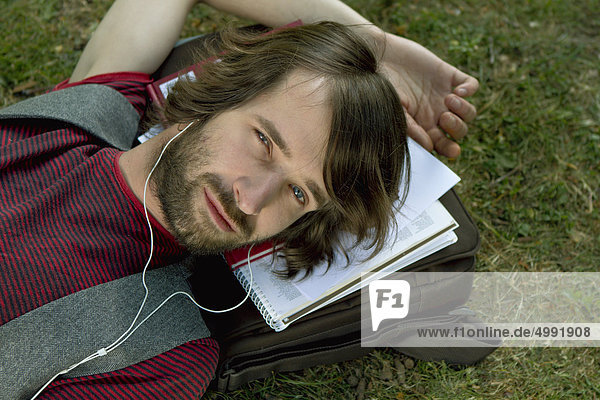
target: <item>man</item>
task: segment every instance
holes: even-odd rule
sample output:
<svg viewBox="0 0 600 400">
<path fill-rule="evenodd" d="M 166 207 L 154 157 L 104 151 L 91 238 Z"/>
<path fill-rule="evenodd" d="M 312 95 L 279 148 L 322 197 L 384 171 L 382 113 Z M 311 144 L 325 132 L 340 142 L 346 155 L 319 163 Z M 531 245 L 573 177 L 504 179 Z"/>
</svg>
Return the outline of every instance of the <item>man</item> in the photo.
<svg viewBox="0 0 600 400">
<path fill-rule="evenodd" d="M 106 145 L 79 126 L 54 120 L 9 119 L 1 124 L 0 171 L 2 208 L 0 246 L 2 283 L 1 323 L 6 325 L 57 300 L 141 271 L 148 254 L 150 268 L 172 264 L 186 254 L 182 245 L 195 252 L 216 251 L 279 235 L 287 243 L 290 266 L 328 257 L 333 242 L 313 248 L 340 227 L 363 235 L 370 224 L 378 228 L 380 241 L 385 235 L 385 223 L 402 173 L 406 154 L 401 106 L 390 85 L 378 73 L 374 55 L 349 31 L 331 24 L 309 27 L 249 43 L 250 38 L 236 39 L 219 64 L 206 65 L 207 84 L 180 86 L 164 113 L 171 125 L 154 140 L 123 153 Z M 138 113 L 145 105 L 144 85 L 172 47 L 192 1 L 149 4 L 117 0 L 85 50 L 69 82 L 58 85 L 59 90 L 98 84 L 117 90 Z M 217 346 L 212 338 L 202 337 L 181 344 L 129 366 L 57 379 L 41 395 L 50 398 L 194 398 L 205 390 L 216 364 Z M 336 67 L 349 66 L 348 75 L 368 75 L 357 99 L 347 98 L 352 82 L 347 77 L 335 78 L 339 71 L 323 71 L 312 49 L 317 43 L 324 51 L 321 62 L 331 60 L 336 47 L 347 44 Z M 235 66 L 238 57 L 266 61 L 244 86 L 230 82 L 248 62 Z M 459 99 L 459 105 L 440 115 L 439 119 L 472 119 L 472 106 L 452 94 L 448 103 Z M 279 44 L 295 40 L 293 55 L 282 65 L 263 58 Z M 339 2 L 322 2 L 342 22 L 358 22 Z M 210 106 L 208 112 L 190 107 L 193 101 L 185 100 L 187 90 L 192 99 L 202 99 L 202 89 L 208 96 L 199 103 Z M 156 238 L 149 243 L 144 210 L 147 205 Z M 357 51 L 367 54 L 363 67 L 347 60 Z M 255 19 L 265 24 L 276 25 L 279 21 L 268 13 Z M 153 166 L 157 167 L 150 191 L 146 191 L 145 180 Z M 233 84 L 232 90 L 223 90 L 224 104 L 213 101 L 228 82 Z M 241 3 L 238 13 L 249 14 L 257 5 Z M 470 78 L 463 82 L 468 94 L 477 88 Z M 297 10 L 303 20 L 311 22 L 311 12 Z M 313 230 L 315 220 L 325 220 L 318 233 Z M 370 214 L 372 204 L 362 204 L 374 198 L 377 215 Z M 335 32 L 339 40 L 330 43 L 324 38 Z M 235 73 L 214 79 L 229 67 Z M 314 36 L 303 47 L 299 37 Z M 173 137 L 159 163 L 159 153 Z M 284 56 L 285 47 L 272 54 Z M 455 127 L 465 134 L 460 120 Z M 261 76 L 265 81 L 252 87 Z M 226 5 L 211 3 L 226 10 Z"/>
<path fill-rule="evenodd" d="M 175 135 L 177 124 L 192 123 L 188 131 L 170 145 L 156 169 L 154 181 L 166 222 L 187 249 L 200 254 L 233 248 L 274 237 L 283 242 L 289 274 L 308 269 L 322 259 L 330 259 L 338 231 L 354 232 L 361 240 L 375 229 L 376 248 L 383 245 L 407 156 L 403 112 L 394 90 L 385 78 L 378 74 L 375 56 L 353 33 L 334 24 L 320 24 L 256 37 L 228 32 L 215 54 L 219 54 L 219 63 L 205 64 L 200 79 L 176 85 L 163 113 L 173 134 L 163 133 L 164 140 L 154 140 L 125 155 L 122 163 L 135 172 L 141 189 L 147 160 L 157 159 L 143 154 L 159 153 L 165 141 Z M 199 199 L 206 199 L 206 210 L 220 229 L 215 231 L 210 224 L 204 227 L 192 211 Z M 197 149 L 199 140 L 203 143 L 203 155 Z M 190 169 L 198 172 L 184 179 Z"/>
</svg>

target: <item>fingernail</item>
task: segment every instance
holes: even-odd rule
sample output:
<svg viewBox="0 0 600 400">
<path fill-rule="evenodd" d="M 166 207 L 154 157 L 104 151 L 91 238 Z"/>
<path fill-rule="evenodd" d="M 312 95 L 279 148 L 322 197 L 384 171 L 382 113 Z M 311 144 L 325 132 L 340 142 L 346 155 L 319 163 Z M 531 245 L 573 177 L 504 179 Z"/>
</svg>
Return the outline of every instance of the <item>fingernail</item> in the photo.
<svg viewBox="0 0 600 400">
<path fill-rule="evenodd" d="M 458 90 L 457 88 L 457 94 L 460 96 L 465 96 L 467 94 L 467 90 L 463 88 L 459 88 Z"/>
</svg>

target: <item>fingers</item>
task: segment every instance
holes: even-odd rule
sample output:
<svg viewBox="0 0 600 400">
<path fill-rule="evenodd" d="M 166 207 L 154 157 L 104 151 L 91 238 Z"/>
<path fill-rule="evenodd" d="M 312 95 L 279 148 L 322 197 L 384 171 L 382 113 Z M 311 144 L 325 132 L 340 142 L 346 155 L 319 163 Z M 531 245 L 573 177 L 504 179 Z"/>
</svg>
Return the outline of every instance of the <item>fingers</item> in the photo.
<svg viewBox="0 0 600 400">
<path fill-rule="evenodd" d="M 445 104 L 451 112 L 455 114 L 459 117 L 466 122 L 471 122 L 475 118 L 476 114 L 476 108 L 470 103 L 464 99 L 454 94 L 451 94 L 445 97 Z"/>
<path fill-rule="evenodd" d="M 433 143 L 433 145 L 437 153 L 443 156 L 450 158 L 455 158 L 460 155 L 461 149 L 459 145 L 455 142 L 447 137 L 445 133 L 441 130 L 437 128 L 433 128 L 427 132 Z"/>
<path fill-rule="evenodd" d="M 463 73 L 459 71 L 453 78 L 452 86 L 456 86 L 453 93 L 461 97 L 467 97 L 472 95 L 478 90 L 479 86 L 478 80 L 471 76 Z"/>
<path fill-rule="evenodd" d="M 429 152 L 434 150 L 441 155 L 450 158 L 455 158 L 459 156 L 461 151 L 460 146 L 455 142 L 447 137 L 445 133 L 437 127 L 426 131 L 416 122 L 410 114 L 406 113 L 407 125 L 407 134 Z M 466 135 L 466 125 L 461 120 L 461 124 L 464 125 L 464 131 Z M 449 116 L 454 114 L 447 112 Z"/>
<path fill-rule="evenodd" d="M 439 127 L 445 132 L 451 136 L 455 140 L 461 139 L 467 135 L 468 129 L 467 124 L 459 118 L 454 114 L 450 112 L 445 112 L 440 116 L 439 123 Z"/>
<path fill-rule="evenodd" d="M 467 135 L 468 129 L 467 122 L 471 122 L 476 117 L 476 108 L 466 100 L 454 94 L 450 94 L 445 99 L 445 104 L 450 111 L 441 114 L 438 123 L 440 128 L 447 133 L 454 139 L 460 139 Z"/>
<path fill-rule="evenodd" d="M 426 131 L 407 113 L 405 113 L 406 117 L 407 125 L 407 134 L 424 148 L 430 152 L 434 150 L 434 146 L 432 140 Z"/>
<path fill-rule="evenodd" d="M 456 158 L 460 153 L 460 146 L 445 135 L 447 134 L 455 140 L 463 138 L 468 132 L 468 128 L 467 123 L 472 121 L 475 117 L 477 113 L 475 107 L 464 98 L 472 95 L 478 90 L 479 86 L 478 80 L 471 76 L 457 70 L 453 77 L 452 85 L 456 86 L 453 92 L 445 97 L 444 102 L 449 111 L 441 113 L 438 122 L 438 128 L 428 131 L 437 152 L 450 158 Z"/>
</svg>

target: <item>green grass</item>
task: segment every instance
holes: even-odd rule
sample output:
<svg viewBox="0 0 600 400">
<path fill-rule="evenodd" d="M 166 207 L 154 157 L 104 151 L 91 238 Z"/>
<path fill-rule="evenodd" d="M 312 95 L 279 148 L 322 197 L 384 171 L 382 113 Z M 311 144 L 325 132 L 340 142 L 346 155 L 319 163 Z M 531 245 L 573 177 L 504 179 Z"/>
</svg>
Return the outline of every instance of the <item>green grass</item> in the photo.
<svg viewBox="0 0 600 400">
<path fill-rule="evenodd" d="M 463 179 L 456 188 L 481 230 L 482 242 L 477 268 L 484 271 L 597 271 L 600 258 L 600 44 L 600 5 L 597 0 L 559 1 L 546 0 L 481 2 L 472 0 L 439 1 L 435 0 L 409 1 L 353 0 L 348 3 L 384 28 L 423 43 L 446 60 L 478 78 L 482 87 L 472 100 L 480 112 L 463 144 L 462 156 L 448 163 Z M 278 374 L 226 394 L 211 392 L 205 397 L 213 399 L 351 399 L 364 386 L 364 399 L 482 399 L 566 399 L 575 398 L 594 399 L 600 397 L 600 352 L 595 348 L 518 349 L 499 349 L 479 365 L 455 370 L 443 363 L 417 362 L 398 382 L 396 365 L 405 359 L 391 349 L 380 350 L 361 359 L 334 365 L 316 367 L 298 373 Z M 81 50 L 109 3 L 105 0 L 4 0 L 0 6 L 0 25 L 4 28 L 0 47 L 0 106 L 43 92 L 69 75 Z M 183 36 L 216 30 L 228 18 L 200 6 L 189 19 Z"/>
</svg>

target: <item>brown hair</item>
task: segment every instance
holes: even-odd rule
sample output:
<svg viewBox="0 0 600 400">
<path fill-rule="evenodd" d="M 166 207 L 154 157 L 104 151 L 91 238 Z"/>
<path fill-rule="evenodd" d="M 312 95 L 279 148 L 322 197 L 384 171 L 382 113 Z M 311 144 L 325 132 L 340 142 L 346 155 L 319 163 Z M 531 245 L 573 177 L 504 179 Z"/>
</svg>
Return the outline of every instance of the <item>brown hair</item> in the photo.
<svg viewBox="0 0 600 400">
<path fill-rule="evenodd" d="M 304 69 L 324 78 L 333 115 L 330 133 L 325 151 L 324 180 L 330 200 L 319 210 L 307 213 L 275 238 L 284 242 L 283 252 L 287 263 L 286 275 L 290 277 L 303 270 L 309 272 L 315 264 L 323 260 L 332 262 L 341 231 L 356 235 L 356 244 L 367 239 L 373 255 L 381 249 L 387 237 L 401 178 L 408 176 L 408 151 L 406 137 L 406 122 L 402 106 L 395 90 L 388 80 L 379 73 L 377 60 L 371 47 L 349 28 L 333 22 L 324 22 L 281 30 L 265 36 L 228 29 L 221 33 L 212 48 L 212 54 L 219 62 L 208 62 L 203 65 L 201 78 L 197 80 L 180 80 L 169 96 L 163 114 L 168 124 L 183 123 L 198 120 L 199 127 L 221 112 L 237 107 L 278 84 L 293 70 Z"/>
</svg>

